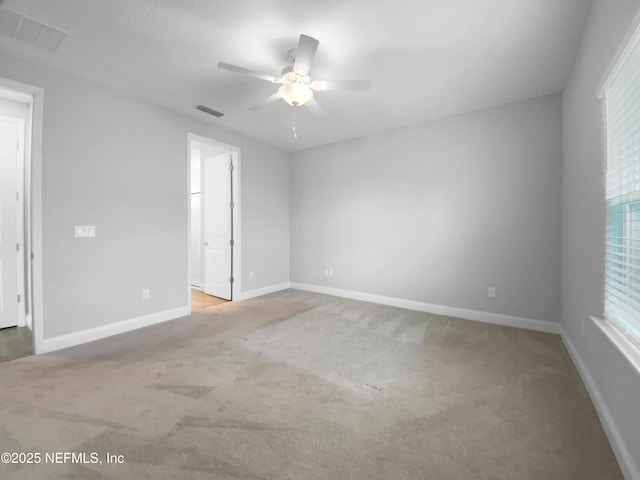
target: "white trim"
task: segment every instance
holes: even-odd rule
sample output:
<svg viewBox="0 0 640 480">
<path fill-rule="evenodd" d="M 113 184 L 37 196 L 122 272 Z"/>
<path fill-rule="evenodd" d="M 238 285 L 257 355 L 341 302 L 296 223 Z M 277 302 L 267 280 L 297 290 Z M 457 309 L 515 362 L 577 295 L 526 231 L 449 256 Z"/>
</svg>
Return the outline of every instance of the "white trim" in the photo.
<svg viewBox="0 0 640 480">
<path fill-rule="evenodd" d="M 640 480 L 640 470 L 634 461 L 607 405 L 603 398 L 597 385 L 582 358 L 572 342 L 563 329 L 561 336 L 564 343 L 588 391 L 618 462 L 623 474 L 624 478 L 628 480 Z"/>
<path fill-rule="evenodd" d="M 2 88 L 3 83 L 0 83 L 0 97 L 8 100 L 29 105 L 31 104 L 32 100 L 32 95 L 14 89 Z M 3 84 L 6 86 L 7 84 Z"/>
<path fill-rule="evenodd" d="M 186 306 L 176 308 L 104 325 L 80 331 L 45 339 L 43 340 L 41 353 L 46 353 L 94 341 L 119 334 L 183 317 L 188 316 L 189 312 Z"/>
<path fill-rule="evenodd" d="M 36 354 L 42 353 L 44 321 L 43 308 L 42 225 L 42 157 L 44 92 L 42 88 L 16 81 L 0 77 L 0 88 L 10 90 L 24 94 L 32 98 L 31 111 L 31 156 L 25 160 L 30 163 L 29 167 L 31 191 L 31 208 L 30 225 L 31 237 L 25 242 L 25 246 L 31 246 L 30 250 L 24 249 L 32 272 L 31 299 L 33 349 Z"/>
<path fill-rule="evenodd" d="M 192 203 L 191 198 L 191 155 L 192 157 L 191 146 L 192 142 L 190 132 L 187 135 L 187 157 L 186 161 L 187 165 L 187 223 L 187 248 L 186 252 L 187 274 L 187 309 L 190 314 L 192 310 L 191 274 L 191 232 L 192 228 L 191 221 L 191 207 Z"/>
<path fill-rule="evenodd" d="M 613 321 L 599 318 L 592 316 L 591 320 L 613 344 L 618 350 L 621 355 L 635 372 L 640 376 L 640 350 L 633 341 L 624 334 Z"/>
<path fill-rule="evenodd" d="M 634 37 L 640 26 L 640 6 L 636 11 L 636 12 L 624 36 L 618 46 L 597 87 L 596 94 L 597 98 L 600 99 L 604 98 L 606 90 L 613 79 L 612 75 L 616 70 L 619 63 L 622 58 L 625 51 L 630 42 Z"/>
<path fill-rule="evenodd" d="M 361 292 L 338 289 L 329 287 L 291 282 L 291 288 L 330 295 L 375 303 L 442 315 L 455 317 L 463 319 L 532 330 L 557 334 L 561 332 L 560 324 L 554 322 L 474 310 L 455 307 L 451 307 L 398 298 L 377 295 Z"/>
<path fill-rule="evenodd" d="M 241 222 L 242 216 L 241 171 L 241 148 L 235 146 L 236 150 L 232 152 L 233 156 L 234 173 L 233 178 L 233 200 L 234 204 L 233 219 L 233 228 L 234 244 L 232 260 L 233 260 L 233 270 L 234 282 L 232 290 L 232 301 L 234 301 L 233 292 L 239 295 L 242 291 L 242 254 L 241 256 L 243 242 L 242 241 L 242 226 Z"/>
<path fill-rule="evenodd" d="M 285 282 L 268 286 L 244 292 L 239 292 L 237 300 L 242 301 L 280 291 L 290 288 L 290 282 Z"/>
<path fill-rule="evenodd" d="M 43 272 L 42 209 L 42 175 L 44 100 L 44 89 L 33 87 L 32 120 L 31 190 L 31 252 L 33 256 L 31 261 L 32 275 L 32 301 L 33 335 L 34 353 L 39 354 L 43 352 L 44 329 Z"/>
</svg>

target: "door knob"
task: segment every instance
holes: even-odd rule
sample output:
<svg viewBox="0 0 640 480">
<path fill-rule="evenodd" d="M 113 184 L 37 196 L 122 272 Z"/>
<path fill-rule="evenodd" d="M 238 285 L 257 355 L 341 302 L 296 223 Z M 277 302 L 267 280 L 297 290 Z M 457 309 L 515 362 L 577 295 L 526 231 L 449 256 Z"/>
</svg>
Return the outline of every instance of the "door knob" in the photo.
<svg viewBox="0 0 640 480">
<path fill-rule="evenodd" d="M 203 245 L 205 246 L 208 246 L 209 244 L 209 243 L 205 241 L 204 243 L 203 241 Z"/>
</svg>

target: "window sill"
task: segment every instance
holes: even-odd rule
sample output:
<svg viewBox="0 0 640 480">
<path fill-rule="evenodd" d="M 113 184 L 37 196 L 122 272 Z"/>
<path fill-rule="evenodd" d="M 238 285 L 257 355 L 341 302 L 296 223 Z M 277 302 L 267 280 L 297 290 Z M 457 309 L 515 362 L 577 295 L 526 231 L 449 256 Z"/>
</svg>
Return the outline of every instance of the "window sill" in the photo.
<svg viewBox="0 0 640 480">
<path fill-rule="evenodd" d="M 614 345 L 639 377 L 640 375 L 640 350 L 614 326 L 610 324 L 610 322 L 605 319 L 592 316 L 590 317 L 593 322 Z"/>
</svg>

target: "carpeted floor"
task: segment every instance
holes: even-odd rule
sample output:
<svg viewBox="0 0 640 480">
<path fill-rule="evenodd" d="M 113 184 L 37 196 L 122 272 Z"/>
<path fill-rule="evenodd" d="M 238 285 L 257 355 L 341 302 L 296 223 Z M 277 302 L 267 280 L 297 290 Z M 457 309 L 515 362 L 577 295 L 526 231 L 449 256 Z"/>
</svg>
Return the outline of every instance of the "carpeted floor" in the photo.
<svg viewBox="0 0 640 480">
<path fill-rule="evenodd" d="M 44 356 L 29 357 L 0 365 L 0 452 L 39 452 L 40 465 L 0 464 L 0 479 L 394 479 L 474 480 L 481 479 L 610 480 L 623 478 L 588 396 L 558 336 L 455 319 L 316 294 L 289 290 L 248 301 L 221 305 L 216 310 Z M 85 452 L 90 463 L 92 451 L 103 464 L 52 463 L 46 452 Z M 122 455 L 123 463 L 106 463 L 106 454 Z"/>
</svg>

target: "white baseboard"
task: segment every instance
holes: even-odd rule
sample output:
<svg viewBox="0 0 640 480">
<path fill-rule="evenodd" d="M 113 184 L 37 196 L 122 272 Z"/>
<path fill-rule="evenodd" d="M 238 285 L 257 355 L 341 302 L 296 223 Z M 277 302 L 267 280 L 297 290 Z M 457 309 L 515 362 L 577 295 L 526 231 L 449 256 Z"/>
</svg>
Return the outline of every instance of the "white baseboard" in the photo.
<svg viewBox="0 0 640 480">
<path fill-rule="evenodd" d="M 464 319 L 525 329 L 559 334 L 561 330 L 559 323 L 543 320 L 533 319 L 473 310 L 425 303 L 411 300 L 382 296 L 361 292 L 338 289 L 329 287 L 291 282 L 290 287 L 296 289 L 375 303 L 413 310 L 460 318 Z"/>
<path fill-rule="evenodd" d="M 239 301 L 246 300 L 268 294 L 283 290 L 290 288 L 290 282 L 283 282 L 283 283 L 271 285 L 266 287 L 261 288 L 243 292 L 238 293 L 238 297 L 233 299 Z"/>
<path fill-rule="evenodd" d="M 82 344 L 156 324 L 182 317 L 189 315 L 188 307 L 184 306 L 122 321 L 112 323 L 84 330 L 50 338 L 43 339 L 41 353 L 46 353 Z"/>
<path fill-rule="evenodd" d="M 588 391 L 590 396 L 621 469 L 625 480 L 640 480 L 640 470 L 634 461 L 616 424 L 610 410 L 604 400 L 596 383 L 587 368 L 582 358 L 572 342 L 563 330 L 561 334 L 564 343 Z"/>
</svg>

